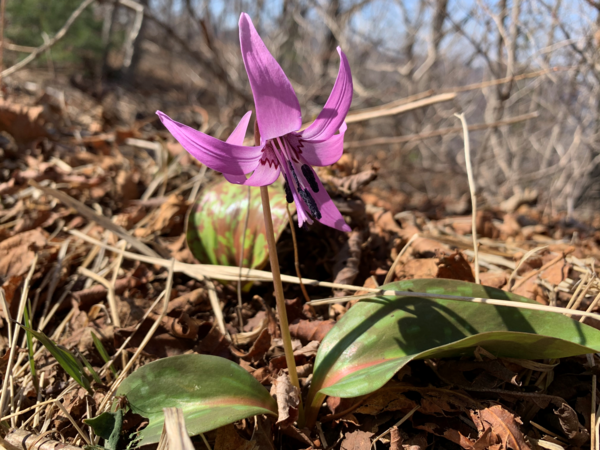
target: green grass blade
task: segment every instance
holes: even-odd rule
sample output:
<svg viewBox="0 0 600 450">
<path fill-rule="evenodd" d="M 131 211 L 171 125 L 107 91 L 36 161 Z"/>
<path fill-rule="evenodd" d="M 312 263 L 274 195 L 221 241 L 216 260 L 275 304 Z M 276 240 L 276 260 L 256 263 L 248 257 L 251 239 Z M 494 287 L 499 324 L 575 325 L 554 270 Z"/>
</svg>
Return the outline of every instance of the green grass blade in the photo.
<svg viewBox="0 0 600 450">
<path fill-rule="evenodd" d="M 90 331 L 93 341 L 94 344 L 97 350 L 104 361 L 106 363 L 110 362 L 110 358 L 106 349 L 103 345 L 99 338 L 97 337 L 93 331 Z M 111 363 L 110 368 L 112 372 L 116 377 L 117 372 L 112 363 Z"/>
<path fill-rule="evenodd" d="M 101 379 L 99 375 L 95 370 L 87 359 L 83 354 L 78 351 L 77 352 L 77 356 L 81 359 L 83 363 L 90 373 L 95 381 L 100 384 L 103 384 Z"/>
<path fill-rule="evenodd" d="M 24 326 L 22 326 L 25 330 L 33 335 L 37 339 L 38 339 L 57 361 L 63 370 L 79 384 L 89 392 L 92 393 L 90 381 L 84 371 L 82 364 L 76 357 L 66 350 L 58 346 L 49 338 L 43 333 Z"/>
<path fill-rule="evenodd" d="M 33 337 L 31 333 L 26 329 L 26 333 L 27 345 L 30 367 L 31 372 L 35 388 L 37 393 L 38 385 L 38 381 L 35 364 L 34 356 L 33 341 Z M 24 323 L 27 328 L 31 328 L 30 317 L 30 310 L 31 306 L 29 300 L 24 310 Z"/>
</svg>

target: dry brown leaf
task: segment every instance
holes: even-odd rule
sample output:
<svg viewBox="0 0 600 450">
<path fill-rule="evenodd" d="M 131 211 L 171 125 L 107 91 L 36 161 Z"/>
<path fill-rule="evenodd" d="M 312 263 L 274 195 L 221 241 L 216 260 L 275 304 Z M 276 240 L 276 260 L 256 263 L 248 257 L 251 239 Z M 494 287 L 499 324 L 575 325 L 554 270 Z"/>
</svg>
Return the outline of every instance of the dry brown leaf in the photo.
<svg viewBox="0 0 600 450">
<path fill-rule="evenodd" d="M 480 274 L 480 281 L 482 285 L 483 285 L 500 289 L 507 283 L 508 279 L 507 274 L 503 272 L 484 272 Z"/>
<path fill-rule="evenodd" d="M 590 438 L 589 432 L 584 426 L 580 424 L 577 414 L 568 404 L 564 403 L 555 411 L 553 412 L 558 416 L 561 426 L 566 435 L 569 439 L 571 444 L 576 447 L 580 447 L 587 442 Z"/>
<path fill-rule="evenodd" d="M 43 125 L 45 121 L 42 116 L 44 111 L 44 106 L 29 106 L 16 104 L 4 99 L 0 99 L 0 130 L 9 133 L 18 143 L 23 144 L 29 143 L 48 136 L 48 133 Z"/>
<path fill-rule="evenodd" d="M 406 264 L 397 264 L 395 271 L 396 279 L 400 280 L 417 278 L 421 279 L 426 278 L 436 278 L 438 270 L 437 259 L 431 258 L 426 259 L 411 259 Z"/>
<path fill-rule="evenodd" d="M 282 373 L 278 377 L 274 382 L 271 389 L 271 396 L 275 396 L 278 407 L 278 418 L 277 423 L 281 428 L 285 428 L 293 424 L 298 419 L 298 408 L 300 401 L 298 389 L 292 385 L 288 374 Z"/>
<path fill-rule="evenodd" d="M 296 323 L 289 326 L 290 332 L 292 337 L 299 339 L 304 343 L 307 343 L 311 341 L 316 341 L 320 342 L 336 323 L 332 320 L 317 320 L 313 321 L 305 320 L 301 320 Z"/>
<path fill-rule="evenodd" d="M 491 433 L 495 436 L 495 440 L 491 440 L 496 444 L 501 444 L 501 449 L 524 450 L 530 450 L 519 427 L 522 421 L 500 405 L 496 405 L 489 408 L 471 412 L 471 418 L 476 425 L 482 437 L 487 429 L 491 429 Z"/>
<path fill-rule="evenodd" d="M 404 411 L 408 412 L 416 406 L 416 403 L 403 395 L 394 393 L 392 396 L 389 391 L 383 389 L 371 396 L 362 403 L 360 407 L 353 411 L 355 413 L 359 413 L 363 414 L 376 415 L 386 411 Z"/>
<path fill-rule="evenodd" d="M 371 446 L 371 438 L 373 435 L 373 433 L 358 430 L 347 434 L 344 438 L 341 443 L 341 450 L 370 450 Z"/>
<path fill-rule="evenodd" d="M 214 450 L 254 450 L 256 447 L 256 441 L 253 440 L 249 441 L 241 437 L 233 424 L 228 424 L 218 429 L 215 443 Z"/>
<path fill-rule="evenodd" d="M 172 195 L 163 203 L 155 214 L 156 216 L 147 227 L 137 229 L 134 233 L 136 237 L 146 237 L 156 233 L 164 235 L 179 235 L 184 226 L 185 216 L 189 206 L 189 202 L 185 201 L 182 197 L 176 195 Z"/>
<path fill-rule="evenodd" d="M 439 278 L 452 279 L 473 282 L 475 281 L 471 267 L 461 252 L 457 251 L 450 255 L 441 257 L 438 262 L 438 271 L 436 277 Z"/>
<path fill-rule="evenodd" d="M 390 450 L 399 450 L 402 448 L 402 444 L 403 440 L 400 432 L 397 426 L 394 426 L 390 431 Z"/>
<path fill-rule="evenodd" d="M 272 337 L 266 328 L 262 330 L 262 331 L 248 352 L 241 358 L 246 361 L 256 362 L 264 358 L 265 355 L 270 348 L 271 344 Z"/>
<path fill-rule="evenodd" d="M 0 279 L 3 283 L 8 278 L 22 275 L 26 273 L 30 268 L 36 253 L 46 244 L 47 233 L 39 228 L 18 234 L 1 242 L 0 243 Z"/>
<path fill-rule="evenodd" d="M 320 177 L 323 183 L 327 185 L 331 189 L 331 193 L 335 194 L 350 195 L 355 193 L 370 183 L 377 178 L 377 170 L 366 170 L 356 174 L 343 177 L 334 177 L 321 173 Z"/>
</svg>

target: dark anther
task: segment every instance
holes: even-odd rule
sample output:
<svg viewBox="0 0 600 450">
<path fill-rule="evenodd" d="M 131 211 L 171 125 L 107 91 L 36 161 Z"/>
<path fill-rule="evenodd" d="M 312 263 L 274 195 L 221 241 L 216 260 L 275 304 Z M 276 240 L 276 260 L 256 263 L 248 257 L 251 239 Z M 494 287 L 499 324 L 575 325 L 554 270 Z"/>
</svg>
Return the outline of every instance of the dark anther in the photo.
<svg viewBox="0 0 600 450">
<path fill-rule="evenodd" d="M 313 192 L 318 193 L 319 191 L 319 187 L 316 181 L 314 173 L 308 165 L 304 164 L 301 168 L 302 172 L 304 176 L 308 182 Z"/>
<path fill-rule="evenodd" d="M 302 189 L 298 179 L 297 175 L 291 162 L 289 161 L 288 161 L 290 169 L 291 172 L 294 178 L 297 188 L 298 191 L 301 191 Z"/>
<path fill-rule="evenodd" d="M 284 175 L 285 182 L 284 183 L 284 187 L 286 195 L 286 200 L 288 203 L 292 203 L 294 201 L 291 189 L 288 183 L 287 177 Z"/>
<path fill-rule="evenodd" d="M 321 219 L 322 215 L 319 210 L 316 202 L 307 189 L 299 189 L 299 193 L 301 197 L 307 205 L 312 216 L 317 219 Z"/>
</svg>

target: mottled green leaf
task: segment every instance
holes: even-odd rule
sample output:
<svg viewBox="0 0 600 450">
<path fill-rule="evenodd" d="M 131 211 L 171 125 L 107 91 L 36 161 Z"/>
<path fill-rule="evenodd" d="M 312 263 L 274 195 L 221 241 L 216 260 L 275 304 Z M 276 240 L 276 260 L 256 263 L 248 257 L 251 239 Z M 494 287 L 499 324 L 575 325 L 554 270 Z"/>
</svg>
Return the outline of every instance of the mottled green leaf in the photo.
<svg viewBox="0 0 600 450">
<path fill-rule="evenodd" d="M 239 266 L 248 204 L 248 197 L 250 193 L 250 213 L 246 233 L 243 267 L 260 268 L 266 264 L 268 257 L 268 251 L 260 191 L 259 187 L 251 187 L 235 185 L 223 180 L 205 189 L 191 208 L 188 218 L 186 238 L 189 248 L 200 263 L 222 265 Z M 276 240 L 288 224 L 285 192 L 280 184 L 276 183 L 268 187 Z M 291 203 L 292 214 L 295 210 Z"/>
<path fill-rule="evenodd" d="M 141 433 L 141 445 L 158 442 L 162 431 L 164 420 L 163 407 L 177 407 L 183 410 L 186 424 L 190 437 L 257 414 L 277 414 L 277 406 L 267 390 L 246 371 L 237 364 L 220 357 L 205 355 L 183 355 L 162 359 L 143 366 L 127 378 L 117 390 L 117 395 L 125 395 L 132 411 L 149 419 L 149 424 Z"/>
<path fill-rule="evenodd" d="M 348 311 L 322 341 L 315 362 L 313 379 L 309 396 L 309 423 L 313 421 L 324 396 L 353 397 L 367 394 L 380 388 L 399 370 L 411 360 L 435 357 L 453 357 L 472 354 L 479 345 L 497 356 L 532 359 L 558 358 L 600 351 L 600 331 L 560 314 L 541 311 L 439 299 L 428 299 L 406 296 L 375 296 L 360 301 Z M 383 289 L 510 300 L 531 303 L 525 298 L 496 289 L 466 282 L 442 279 L 408 280 L 386 285 Z"/>
</svg>

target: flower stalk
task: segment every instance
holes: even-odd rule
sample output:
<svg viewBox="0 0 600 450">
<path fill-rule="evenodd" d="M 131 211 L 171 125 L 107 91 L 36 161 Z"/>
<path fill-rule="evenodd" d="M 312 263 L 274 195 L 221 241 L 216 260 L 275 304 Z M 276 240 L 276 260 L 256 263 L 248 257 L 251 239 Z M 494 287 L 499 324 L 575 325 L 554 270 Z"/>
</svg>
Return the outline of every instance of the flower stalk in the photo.
<svg viewBox="0 0 600 450">
<path fill-rule="evenodd" d="M 276 302 L 280 325 L 280 329 L 283 342 L 285 356 L 291 382 L 298 390 L 300 402 L 298 407 L 299 409 L 299 424 L 303 425 L 303 413 L 301 393 L 293 351 L 292 343 L 287 314 L 278 258 L 268 190 L 268 186 L 261 186 L 260 189 L 267 241 L 274 287 Z M 258 127 L 255 125 L 255 141 L 260 142 Z"/>
</svg>

